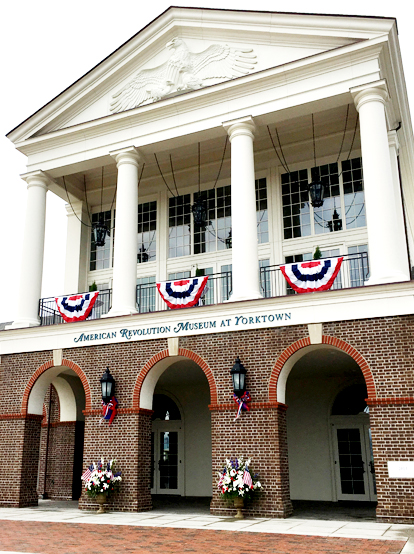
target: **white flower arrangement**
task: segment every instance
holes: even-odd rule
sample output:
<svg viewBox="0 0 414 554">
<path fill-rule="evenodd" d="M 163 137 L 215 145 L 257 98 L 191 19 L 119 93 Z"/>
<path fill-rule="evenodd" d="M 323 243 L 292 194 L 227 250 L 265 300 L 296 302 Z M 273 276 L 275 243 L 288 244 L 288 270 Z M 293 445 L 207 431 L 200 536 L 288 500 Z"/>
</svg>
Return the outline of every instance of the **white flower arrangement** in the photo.
<svg viewBox="0 0 414 554">
<path fill-rule="evenodd" d="M 262 485 L 257 479 L 257 475 L 251 475 L 249 468 L 251 462 L 250 458 L 245 461 L 242 457 L 234 459 L 226 459 L 226 464 L 222 471 L 219 474 L 218 488 L 221 494 L 227 499 L 233 499 L 238 497 L 245 498 L 251 498 L 256 493 L 262 491 Z"/>
<path fill-rule="evenodd" d="M 81 477 L 84 482 L 84 487 L 87 494 L 91 497 L 95 498 L 100 493 L 105 493 L 108 497 L 119 489 L 119 485 L 122 480 L 121 472 L 114 473 L 115 469 L 115 460 L 110 460 L 106 465 L 102 457 L 101 459 L 97 464 L 93 463 L 88 468 Z"/>
</svg>

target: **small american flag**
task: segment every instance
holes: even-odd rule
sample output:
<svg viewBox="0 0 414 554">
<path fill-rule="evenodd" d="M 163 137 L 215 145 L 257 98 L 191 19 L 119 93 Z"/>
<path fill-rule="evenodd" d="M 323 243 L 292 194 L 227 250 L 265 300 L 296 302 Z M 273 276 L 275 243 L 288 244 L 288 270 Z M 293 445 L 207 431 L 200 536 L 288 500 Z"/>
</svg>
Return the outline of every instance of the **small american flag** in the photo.
<svg viewBox="0 0 414 554">
<path fill-rule="evenodd" d="M 82 473 L 81 479 L 85 481 L 88 481 L 91 476 L 93 469 L 93 464 L 91 464 L 83 474 Z"/>
<path fill-rule="evenodd" d="M 250 487 L 254 486 L 253 485 L 252 479 L 250 474 L 248 470 L 246 468 L 243 475 L 243 483 L 249 486 Z"/>
<path fill-rule="evenodd" d="M 219 481 L 217 487 L 218 485 L 219 490 L 220 489 L 224 480 L 224 474 L 221 474 Z"/>
</svg>

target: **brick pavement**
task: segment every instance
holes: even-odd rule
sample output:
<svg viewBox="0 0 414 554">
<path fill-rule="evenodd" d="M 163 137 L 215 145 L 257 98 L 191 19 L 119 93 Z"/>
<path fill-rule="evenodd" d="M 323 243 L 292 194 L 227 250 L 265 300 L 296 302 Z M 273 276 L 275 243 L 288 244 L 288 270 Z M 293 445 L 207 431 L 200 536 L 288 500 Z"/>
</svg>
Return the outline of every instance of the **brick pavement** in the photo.
<svg viewBox="0 0 414 554">
<path fill-rule="evenodd" d="M 181 554 L 185 553 L 202 554 L 276 554 L 399 554 L 404 547 L 405 541 L 306 536 L 289 534 L 231 532 L 227 531 L 191 529 L 163 528 L 90 524 L 80 524 L 1 520 L 0 525 L 0 551 L 11 551 L 50 554 L 106 554 L 112 551 L 125 554 Z"/>
</svg>

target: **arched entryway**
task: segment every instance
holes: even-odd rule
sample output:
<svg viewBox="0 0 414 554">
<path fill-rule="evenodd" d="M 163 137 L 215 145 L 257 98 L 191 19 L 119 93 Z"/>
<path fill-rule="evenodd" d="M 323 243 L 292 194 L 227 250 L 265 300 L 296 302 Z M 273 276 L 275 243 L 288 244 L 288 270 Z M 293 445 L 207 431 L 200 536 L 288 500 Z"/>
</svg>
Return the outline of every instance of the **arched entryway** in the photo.
<svg viewBox="0 0 414 554">
<path fill-rule="evenodd" d="M 336 347 L 326 344 L 307 346 L 297 351 L 282 372 L 285 389 L 285 402 L 288 406 L 287 415 L 287 431 L 289 466 L 290 497 L 292 501 L 321 501 L 326 502 L 349 501 L 375 501 L 375 480 L 369 420 L 369 412 L 365 400 L 368 395 L 365 377 L 358 363 L 346 352 Z M 284 392 L 280 382 L 278 392 Z"/>
<path fill-rule="evenodd" d="M 86 407 L 87 400 L 83 383 L 87 382 L 83 372 L 76 366 L 66 360 L 61 360 L 59 365 L 47 364 L 36 371 L 26 388 L 22 406 L 28 417 L 38 415 L 42 415 L 39 444 L 32 446 L 38 453 L 38 475 L 36 487 L 36 492 L 40 497 L 58 500 L 78 500 L 82 489 L 79 477 L 82 471 L 84 434 L 85 419 L 83 413 Z"/>
<path fill-rule="evenodd" d="M 140 404 L 140 408 L 153 410 L 151 429 L 151 491 L 156 501 L 161 494 L 180 498 L 212 498 L 211 473 L 211 414 L 209 407 L 211 400 L 211 383 L 213 379 L 211 372 L 204 362 L 192 353 L 184 355 L 180 352 L 178 356 L 166 357 L 157 361 L 147 370 L 136 391 Z"/>
</svg>

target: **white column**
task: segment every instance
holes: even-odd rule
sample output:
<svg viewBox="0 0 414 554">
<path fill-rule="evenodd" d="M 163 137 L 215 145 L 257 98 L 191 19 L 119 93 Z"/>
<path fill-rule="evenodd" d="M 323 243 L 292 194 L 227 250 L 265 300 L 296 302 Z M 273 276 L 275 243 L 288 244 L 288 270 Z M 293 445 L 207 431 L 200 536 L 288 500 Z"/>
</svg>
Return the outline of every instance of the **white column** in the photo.
<svg viewBox="0 0 414 554">
<path fill-rule="evenodd" d="M 72 294 L 87 291 L 87 280 L 86 276 L 87 272 L 87 246 L 91 231 L 90 227 L 81 223 L 81 221 L 88 222 L 87 214 L 84 201 L 72 201 L 71 205 L 66 203 L 67 217 L 67 228 L 66 251 L 64 287 L 64 294 Z"/>
<path fill-rule="evenodd" d="M 236 120 L 227 122 L 223 124 L 228 133 L 231 144 L 231 185 L 232 207 L 232 276 L 233 286 L 230 301 L 235 301 L 261 298 L 258 255 L 256 209 L 255 186 L 254 156 L 253 145 L 255 126 L 253 119 L 249 116 Z"/>
<path fill-rule="evenodd" d="M 369 249 L 370 278 L 366 284 L 370 285 L 406 281 L 410 279 L 406 257 L 401 256 L 401 238 L 398 212 L 396 208 L 394 184 L 388 142 L 387 127 L 385 111 L 385 104 L 389 97 L 385 81 L 380 81 L 351 89 L 356 107 L 359 112 L 362 156 Z"/>
<path fill-rule="evenodd" d="M 14 329 L 40 325 L 40 321 L 38 316 L 42 282 L 44 248 L 46 203 L 46 194 L 48 189 L 49 179 L 42 171 L 35 171 L 21 176 L 27 183 L 27 203 L 22 253 L 21 273 L 17 316 L 10 328 Z"/>
<path fill-rule="evenodd" d="M 396 130 L 388 131 L 388 141 L 390 157 L 391 168 L 393 179 L 395 204 L 396 210 L 396 232 L 399 236 L 398 242 L 396 242 L 396 247 L 399 251 L 397 256 L 402 260 L 402 264 L 405 259 L 405 271 L 408 275 L 410 274 L 406 234 L 404 223 L 403 206 L 401 190 L 400 178 L 398 162 L 399 144 L 398 136 Z"/>
<path fill-rule="evenodd" d="M 112 307 L 107 316 L 112 316 L 127 315 L 137 313 L 136 304 L 137 249 L 138 215 L 138 167 L 142 157 L 134 146 L 109 153 L 116 159 L 118 171 L 116 203 L 116 215 L 112 296 Z"/>
</svg>

